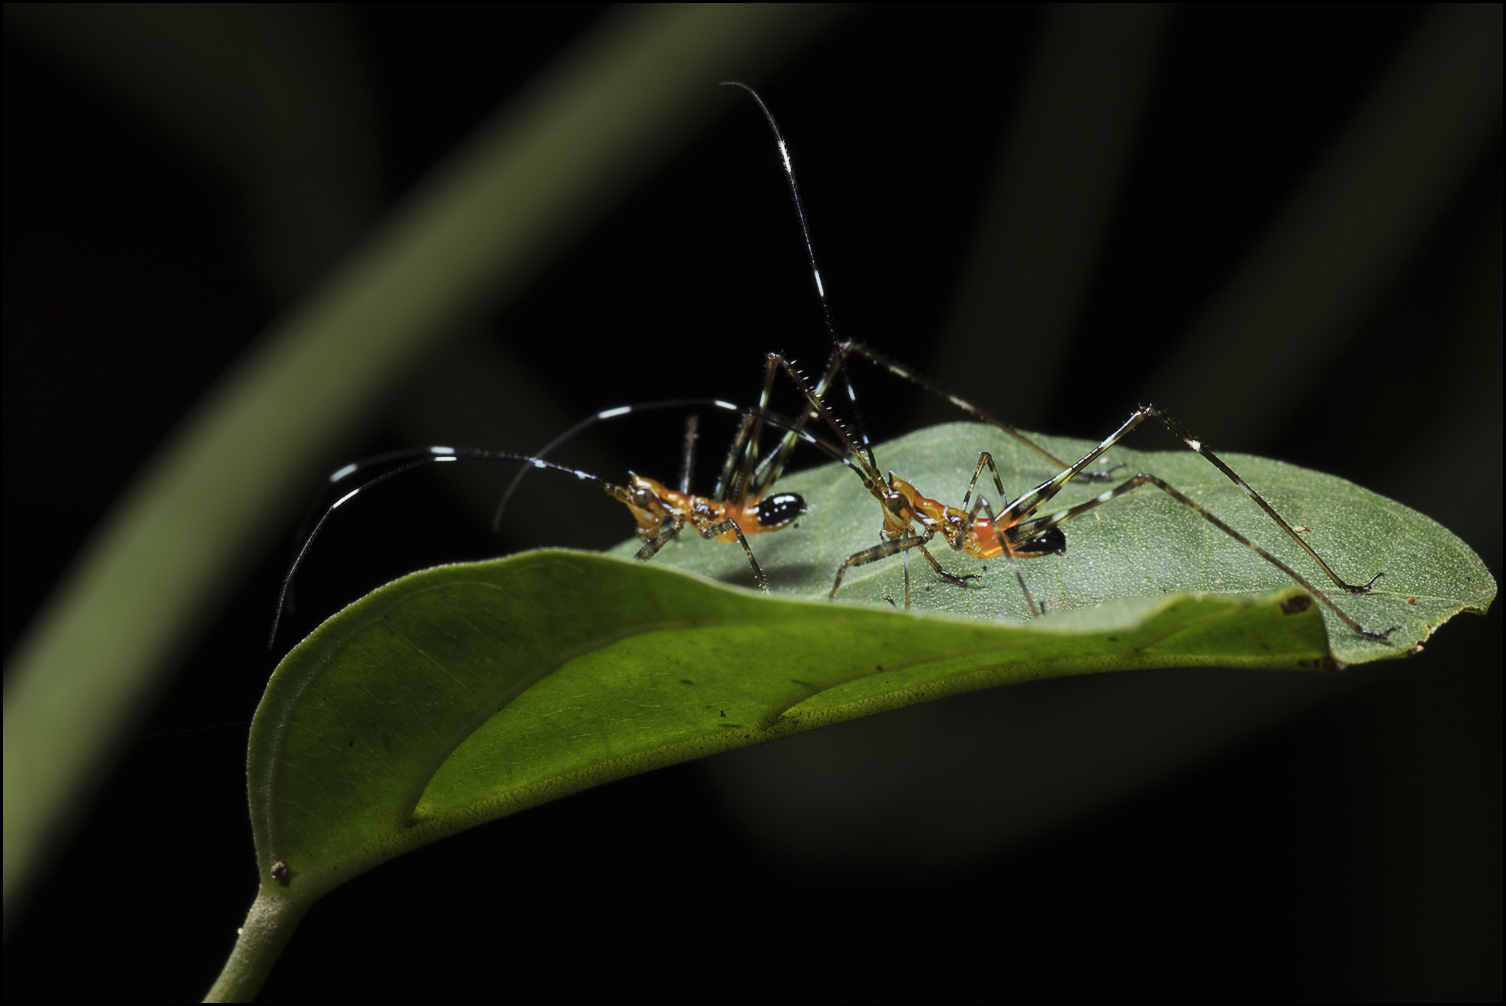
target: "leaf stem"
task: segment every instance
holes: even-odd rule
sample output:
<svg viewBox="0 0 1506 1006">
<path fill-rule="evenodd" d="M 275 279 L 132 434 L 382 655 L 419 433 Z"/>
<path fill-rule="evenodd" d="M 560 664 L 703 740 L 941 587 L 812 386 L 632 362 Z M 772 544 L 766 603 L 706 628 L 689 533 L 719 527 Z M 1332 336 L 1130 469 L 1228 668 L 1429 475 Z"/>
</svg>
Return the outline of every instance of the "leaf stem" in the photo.
<svg viewBox="0 0 1506 1006">
<path fill-rule="evenodd" d="M 294 896 L 280 888 L 268 889 L 264 886 L 253 903 L 233 949 L 220 975 L 205 997 L 204 1002 L 248 1002 L 254 1000 L 279 957 L 313 900 Z"/>
</svg>

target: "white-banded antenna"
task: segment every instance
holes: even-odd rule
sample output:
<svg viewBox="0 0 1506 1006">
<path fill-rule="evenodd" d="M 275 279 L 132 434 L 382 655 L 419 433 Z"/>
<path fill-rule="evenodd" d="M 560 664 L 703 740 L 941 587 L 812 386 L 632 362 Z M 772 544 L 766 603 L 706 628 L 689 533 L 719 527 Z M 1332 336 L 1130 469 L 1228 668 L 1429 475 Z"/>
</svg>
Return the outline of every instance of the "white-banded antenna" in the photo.
<svg viewBox="0 0 1506 1006">
<path fill-rule="evenodd" d="M 330 478 L 332 482 L 377 464 L 400 462 L 397 466 L 367 481 L 346 493 L 326 508 L 308 536 L 303 539 L 281 585 L 272 627 L 268 639 L 268 649 L 274 646 L 284 612 L 291 609 L 291 591 L 294 579 L 315 541 L 336 510 L 360 494 L 397 476 L 429 463 L 468 460 L 518 462 L 528 467 L 548 469 L 574 475 L 580 480 L 595 482 L 610 492 L 613 488 L 612 484 L 594 474 L 527 455 L 505 452 L 443 446 L 427 446 L 390 452 L 345 465 Z"/>
<path fill-rule="evenodd" d="M 722 86 L 734 86 L 746 91 L 758 105 L 775 137 L 801 228 L 810 266 L 822 308 L 823 320 L 833 345 L 834 360 L 842 352 L 833 315 L 819 270 L 807 218 L 793 168 L 789 147 L 776 120 L 758 92 L 748 85 L 735 81 L 724 81 Z M 872 459 L 871 443 L 850 380 L 844 367 L 840 374 L 847 387 L 860 448 Z M 781 456 L 793 447 L 793 439 L 788 434 L 774 456 Z"/>
<path fill-rule="evenodd" d="M 775 137 L 780 157 L 795 206 L 816 288 L 822 305 L 824 322 L 834 344 L 837 340 L 836 328 L 819 270 L 807 218 L 798 186 L 788 145 L 776 120 L 757 91 L 750 86 L 737 81 L 723 81 L 721 85 L 737 87 L 747 92 L 758 105 Z"/>
</svg>

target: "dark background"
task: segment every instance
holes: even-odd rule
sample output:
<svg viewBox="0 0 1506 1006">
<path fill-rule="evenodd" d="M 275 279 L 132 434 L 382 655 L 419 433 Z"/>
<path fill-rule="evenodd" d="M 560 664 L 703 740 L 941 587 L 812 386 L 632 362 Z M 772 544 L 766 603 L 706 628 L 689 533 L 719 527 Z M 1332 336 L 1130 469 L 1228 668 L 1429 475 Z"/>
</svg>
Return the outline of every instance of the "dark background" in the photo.
<svg viewBox="0 0 1506 1006">
<path fill-rule="evenodd" d="M 746 826 L 718 773 L 686 765 L 614 784 L 447 840 L 361 876 L 309 913 L 263 998 L 581 997 L 1500 998 L 1500 606 L 1485 619 L 1461 618 L 1405 665 L 1355 672 L 1368 678 L 1259 735 L 1057 828 L 962 865 L 834 863 L 772 847 Z M 309 242 L 310 262 L 279 269 L 247 185 L 179 142 L 57 51 L 7 24 L 5 59 L 5 643 L 8 651 L 112 500 L 209 384 L 365 228 L 598 15 L 598 7 L 354 6 L 339 22 L 362 67 L 371 118 L 367 200 Z M 1062 375 L 1037 373 L 1029 341 L 1002 334 L 954 384 L 1004 417 L 1055 433 L 1097 438 L 1123 418 L 1186 330 L 1347 123 L 1419 21 L 1420 6 L 1196 7 L 1171 15 L 1144 121 Z M 539 402 L 476 445 L 528 449 L 571 420 L 613 404 L 689 395 L 752 399 L 765 352 L 779 348 L 814 366 L 827 346 L 769 135 L 755 110 L 740 103 L 549 268 L 524 298 L 476 325 L 328 464 L 406 443 L 461 439 L 437 405 L 480 355 L 523 373 Z M 840 329 L 922 369 L 932 361 L 1041 16 L 1027 8 L 880 8 L 855 14 L 759 84 L 792 144 Z M 20 999 L 200 997 L 218 971 L 256 886 L 243 783 L 246 726 L 275 658 L 262 647 L 286 553 L 273 551 L 204 634 L 42 881 L 5 945 L 5 996 Z M 1228 445 L 1341 474 L 1440 518 L 1500 573 L 1500 129 L 1475 165 L 1310 393 L 1269 421 L 1259 442 Z M 288 640 L 361 593 L 411 569 L 542 543 L 601 548 L 630 531 L 609 501 L 577 501 L 575 481 L 533 487 L 494 539 L 473 501 L 496 490 L 417 474 L 352 510 L 307 568 Z M 604 474 L 674 472 L 678 416 L 605 428 L 569 457 Z M 893 436 L 936 414 L 910 388 L 866 372 L 858 385 L 874 433 Z M 1438 428 L 1463 391 L 1482 398 L 1485 427 Z M 1495 276 L 1493 324 L 1460 325 L 1484 277 Z M 1009 411 L 1013 390 L 1046 379 L 1028 417 Z"/>
</svg>

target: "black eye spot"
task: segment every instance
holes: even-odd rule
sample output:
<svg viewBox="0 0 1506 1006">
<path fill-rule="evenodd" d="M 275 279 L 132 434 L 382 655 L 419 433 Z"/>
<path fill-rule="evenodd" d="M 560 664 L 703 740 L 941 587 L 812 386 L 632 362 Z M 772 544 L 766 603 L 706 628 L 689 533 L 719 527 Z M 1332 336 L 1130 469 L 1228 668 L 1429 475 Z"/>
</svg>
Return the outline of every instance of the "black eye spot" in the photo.
<svg viewBox="0 0 1506 1006">
<path fill-rule="evenodd" d="M 755 509 L 756 519 L 761 527 L 770 529 L 781 527 L 793 521 L 805 513 L 806 505 L 803 497 L 792 493 L 782 493 L 760 500 Z"/>
</svg>

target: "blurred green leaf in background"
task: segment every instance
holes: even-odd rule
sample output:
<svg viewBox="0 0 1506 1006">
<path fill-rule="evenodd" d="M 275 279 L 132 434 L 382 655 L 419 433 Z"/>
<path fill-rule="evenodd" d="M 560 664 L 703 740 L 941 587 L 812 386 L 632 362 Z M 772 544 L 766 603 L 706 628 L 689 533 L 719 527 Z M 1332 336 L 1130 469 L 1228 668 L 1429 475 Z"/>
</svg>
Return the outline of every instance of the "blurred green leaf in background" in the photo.
<svg viewBox="0 0 1506 1006">
<path fill-rule="evenodd" d="M 701 81 L 757 59 L 765 37 L 791 37 L 792 14 L 700 7 L 612 18 L 490 123 L 390 220 L 361 252 L 242 359 L 136 484 L 24 642 L 7 685 L 6 892 L 24 881 L 73 793 L 88 786 L 97 764 L 175 649 L 266 534 L 268 519 L 307 480 L 317 455 L 369 412 L 386 388 L 479 302 L 505 296 L 576 228 L 715 104 Z M 59 46 L 81 41 L 75 52 L 97 67 L 121 30 L 151 33 L 162 19 L 184 48 L 207 42 L 238 49 L 248 19 L 250 40 L 278 52 L 286 31 L 318 37 L 322 18 L 305 25 L 301 13 L 195 9 L 182 19 L 162 9 L 130 8 L 84 16 L 82 33 L 73 15 L 32 7 L 15 11 L 16 24 Z M 214 118 L 177 96 L 151 77 L 136 97 L 232 165 L 235 143 L 204 129 Z M 276 124 L 268 141 L 302 152 L 319 130 Z M 147 67 L 123 60 L 116 73 L 135 80 Z M 205 54 L 180 50 L 191 76 Z M 266 63 L 275 95 L 285 78 Z M 223 80 L 232 94 L 245 78 Z M 294 81 L 315 92 L 320 81 Z"/>
</svg>

